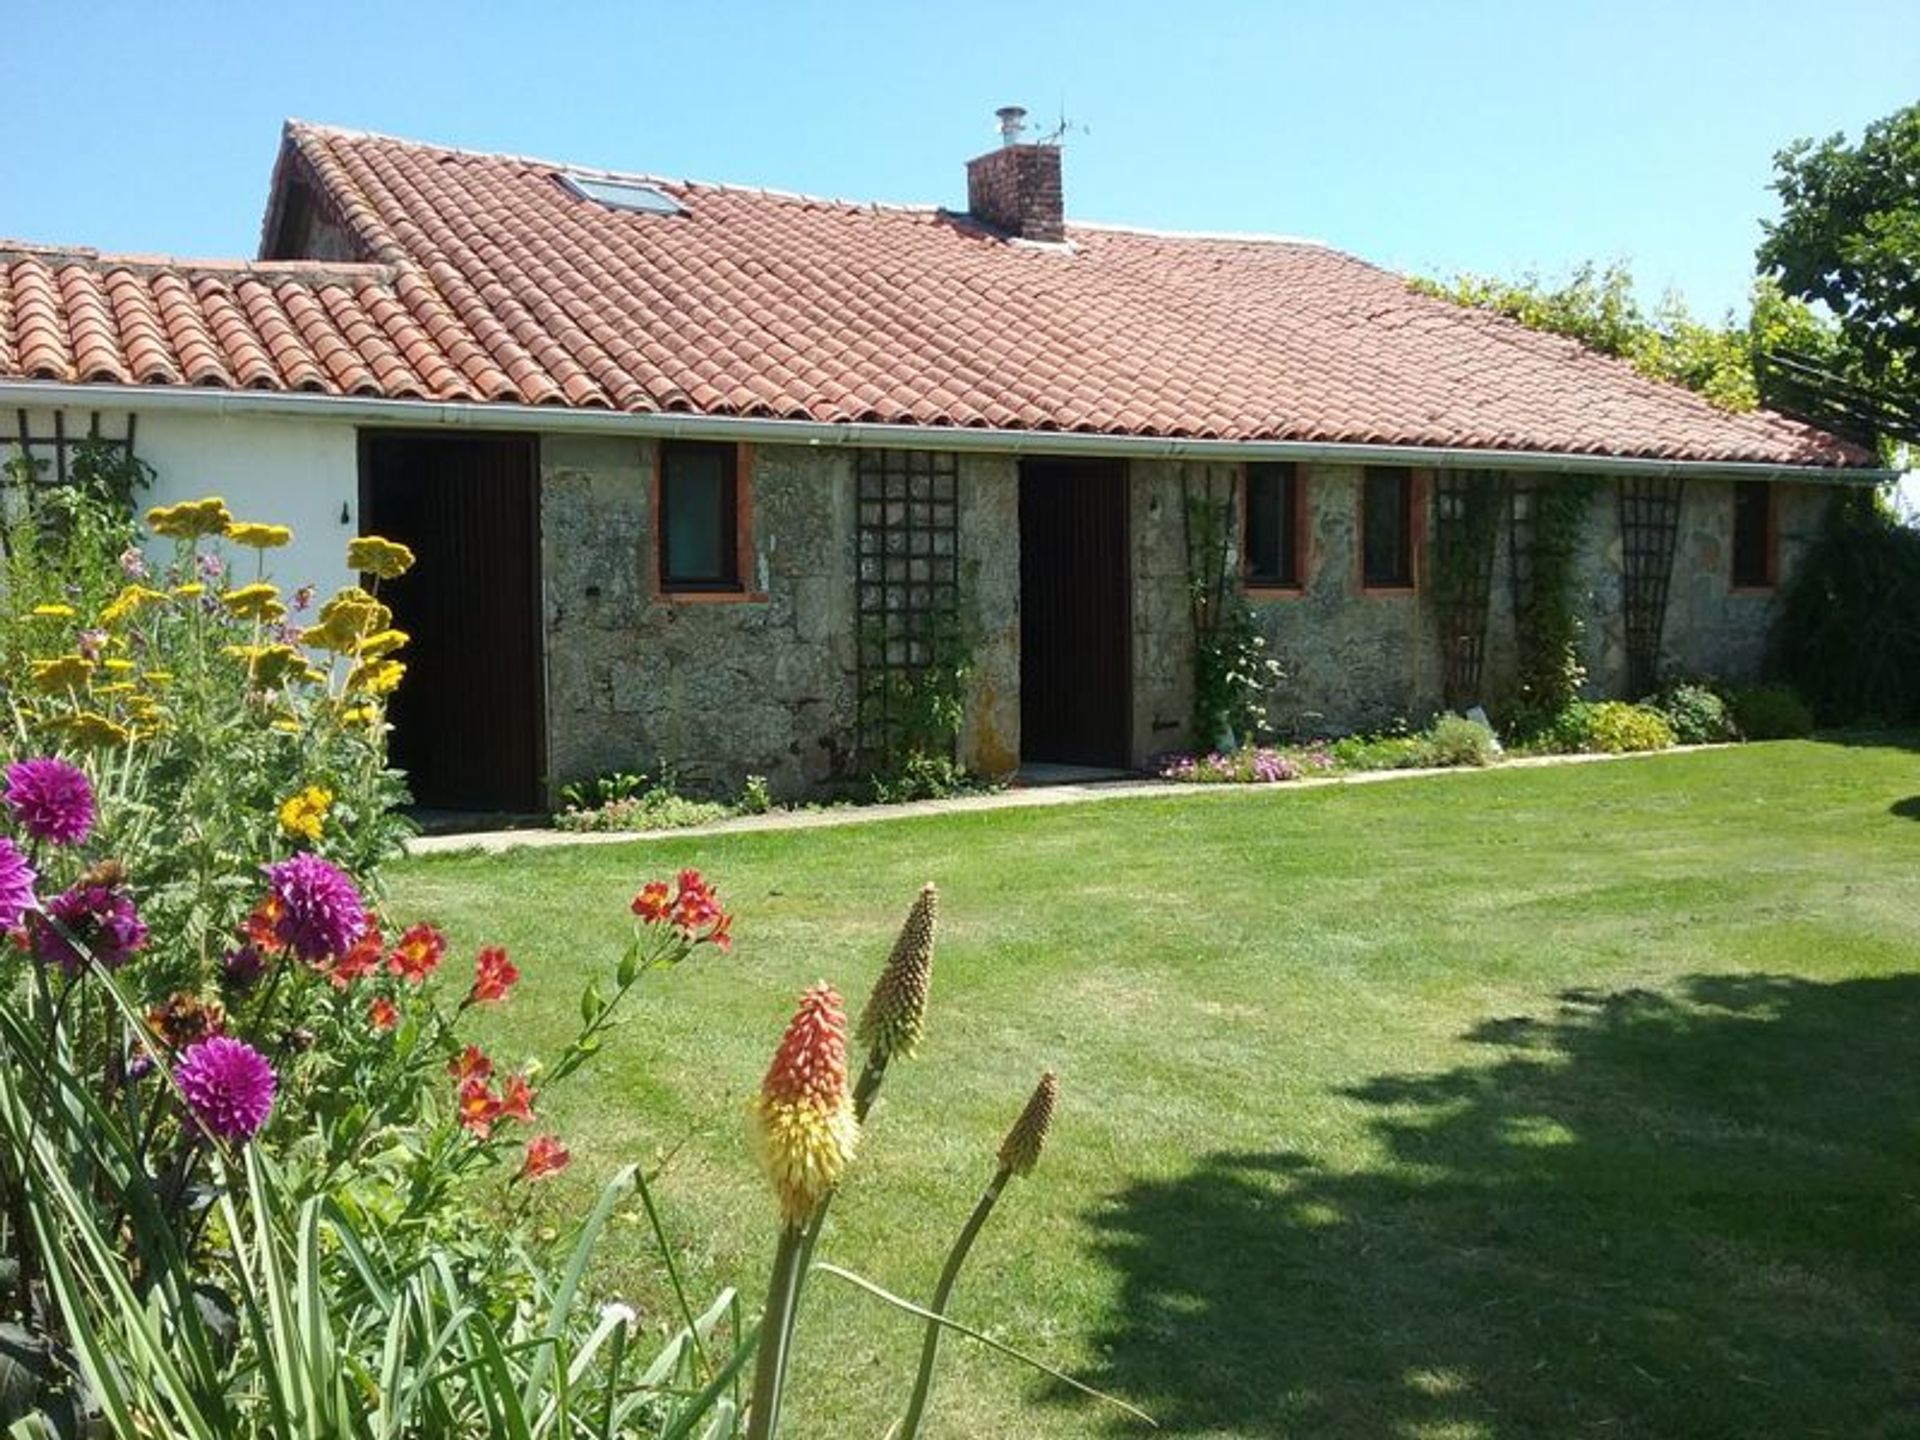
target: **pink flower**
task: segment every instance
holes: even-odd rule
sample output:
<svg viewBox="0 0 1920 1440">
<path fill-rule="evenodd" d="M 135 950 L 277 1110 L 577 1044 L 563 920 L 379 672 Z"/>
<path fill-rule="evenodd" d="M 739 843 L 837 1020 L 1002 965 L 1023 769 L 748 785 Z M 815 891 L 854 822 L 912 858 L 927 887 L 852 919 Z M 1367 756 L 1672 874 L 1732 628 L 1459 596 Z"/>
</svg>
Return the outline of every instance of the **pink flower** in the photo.
<svg viewBox="0 0 1920 1440">
<path fill-rule="evenodd" d="M 38 878 L 26 858 L 10 838 L 0 837 L 0 929 L 12 931 L 36 904 L 35 885 Z"/>
<path fill-rule="evenodd" d="M 84 843 L 91 831 L 97 814 L 93 789 L 85 773 L 66 760 L 55 757 L 37 757 L 15 762 L 5 768 L 5 804 L 16 821 L 31 838 L 61 845 Z"/>
<path fill-rule="evenodd" d="M 345 954 L 366 929 L 367 915 L 364 904 L 351 879 L 336 866 L 308 852 L 267 867 L 273 898 L 280 908 L 274 924 L 277 938 L 309 962 Z"/>
<path fill-rule="evenodd" d="M 265 1057 L 241 1040 L 217 1035 L 189 1048 L 182 1056 L 174 1073 L 191 1114 L 205 1131 L 228 1140 L 245 1141 L 257 1134 L 269 1116 L 277 1088 L 277 1078 Z"/>
</svg>

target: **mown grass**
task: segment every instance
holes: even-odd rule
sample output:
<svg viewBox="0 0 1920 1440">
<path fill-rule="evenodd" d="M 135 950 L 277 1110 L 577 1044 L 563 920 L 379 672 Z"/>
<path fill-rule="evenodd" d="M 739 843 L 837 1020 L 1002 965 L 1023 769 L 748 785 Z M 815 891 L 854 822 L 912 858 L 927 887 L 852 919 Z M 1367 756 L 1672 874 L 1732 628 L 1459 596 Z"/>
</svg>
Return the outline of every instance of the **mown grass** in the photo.
<svg viewBox="0 0 1920 1440">
<path fill-rule="evenodd" d="M 575 1202 L 622 1160 L 672 1154 L 660 1189 L 696 1291 L 762 1284 L 774 1223 L 743 1138 L 740 1114 L 799 987 L 828 975 L 859 1003 L 919 882 L 942 884 L 943 938 L 925 1055 L 895 1073 L 820 1252 L 910 1296 L 924 1294 L 1035 1074 L 1048 1065 L 1064 1075 L 1063 1115 L 1042 1169 L 1003 1203 L 960 1290 L 956 1313 L 1146 1407 L 1174 1437 L 1920 1435 L 1920 751 L 1892 744 L 1774 744 L 1595 765 L 1456 775 L 1298 793 L 1267 789 L 801 832 L 411 860 L 394 874 L 398 910 L 442 919 L 461 943 L 506 942 L 528 975 L 494 1037 L 508 1054 L 561 1041 L 582 979 L 618 953 L 626 901 L 643 877 L 697 863 L 737 911 L 735 954 L 704 954 L 648 994 L 598 1066 L 543 1100 L 580 1160 L 557 1201 Z M 881 1436 L 904 1395 L 917 1336 L 903 1319 L 821 1278 L 811 1291 L 790 1425 L 796 1437 Z M 1058 1437 L 1137 1433 L 1127 1423 L 968 1345 L 944 1352 L 936 1435 Z M 608 1254 L 613 1282 L 666 1318 L 644 1231 L 629 1224 Z"/>
</svg>

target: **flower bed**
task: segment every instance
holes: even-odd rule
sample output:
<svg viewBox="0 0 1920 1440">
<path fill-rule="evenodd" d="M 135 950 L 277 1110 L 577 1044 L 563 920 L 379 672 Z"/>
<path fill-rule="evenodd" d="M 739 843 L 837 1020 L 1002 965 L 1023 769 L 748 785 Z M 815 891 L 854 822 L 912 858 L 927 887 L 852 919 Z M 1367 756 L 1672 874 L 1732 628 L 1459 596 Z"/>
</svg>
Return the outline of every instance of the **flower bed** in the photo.
<svg viewBox="0 0 1920 1440">
<path fill-rule="evenodd" d="M 921 894 L 856 1029 L 829 985 L 809 990 L 776 1053 L 753 1114 L 755 1141 L 776 1200 L 776 1282 L 758 1319 L 729 1292 L 698 1312 L 687 1295 L 645 1174 L 626 1166 L 560 1249 L 529 1225 L 529 1189 L 569 1166 L 566 1139 L 542 1126 L 543 1098 L 595 1058 L 639 985 L 703 952 L 730 951 L 734 919 L 697 869 L 637 886 L 620 940 L 583 986 L 574 1036 L 554 1054 L 509 1069 L 475 1043 L 473 1020 L 514 996 L 523 963 L 493 944 L 459 956 L 433 921 L 387 912 L 378 871 L 407 828 L 393 813 L 404 783 L 385 766 L 386 699 L 404 679 L 406 642 L 377 589 L 414 563 L 407 548 L 374 536 L 351 541 L 347 563 L 371 580 L 318 603 L 307 589 L 282 594 L 264 560 L 292 537 L 284 526 L 236 520 L 218 498 L 156 509 L 147 520 L 174 553 L 153 567 L 123 520 L 80 499 L 64 529 L 26 522 L 8 532 L 9 583 L 0 602 L 0 670 L 13 720 L 0 795 L 0 987 L 0 1428 L 54 1435 L 94 1430 L 142 1440 L 261 1440 L 288 1435 L 773 1436 L 813 1243 L 888 1070 L 911 1057 L 923 1030 L 934 941 L 934 889 Z M 629 1195 L 640 1199 L 678 1312 L 656 1349 L 625 1307 L 591 1291 L 588 1261 L 607 1220 Z M 991 1186 L 929 1306 L 939 1313 L 974 1233 L 1010 1179 L 1031 1172 L 1051 1117 L 1056 1083 L 1048 1076 L 1002 1148 Z M 920 1433 L 943 1321 L 931 1318 L 901 1434 Z M 234 584 L 234 548 L 255 555 L 251 577 Z M 866 1051 L 857 1083 L 848 1084 L 849 1040 Z M 820 1267 L 904 1306 L 848 1272 Z"/>
</svg>

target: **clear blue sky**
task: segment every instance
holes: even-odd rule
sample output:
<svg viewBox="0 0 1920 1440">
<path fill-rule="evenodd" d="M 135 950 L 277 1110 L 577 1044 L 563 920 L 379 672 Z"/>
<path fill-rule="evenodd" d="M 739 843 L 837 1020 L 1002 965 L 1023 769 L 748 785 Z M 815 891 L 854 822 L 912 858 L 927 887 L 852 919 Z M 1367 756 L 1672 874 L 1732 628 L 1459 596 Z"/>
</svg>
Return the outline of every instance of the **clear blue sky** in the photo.
<svg viewBox="0 0 1920 1440">
<path fill-rule="evenodd" d="M 1497 3 L 1081 4 L 960 0 L 938 4 L 556 3 L 90 4 L 11 0 L 7 37 L 7 139 L 0 147 L 0 236 L 199 256 L 251 255 L 281 120 L 288 115 L 478 148 L 849 197 L 964 204 L 963 159 L 993 143 L 991 110 L 1010 101 L 1088 127 L 1068 140 L 1065 184 L 1070 217 L 1173 228 L 1275 232 L 1315 237 L 1405 271 L 1558 272 L 1583 257 L 1629 259 L 1649 297 L 1670 285 L 1710 313 L 1744 298 L 1774 151 L 1797 136 L 1849 131 L 1914 99 L 1920 70 L 1920 5 L 1911 0 L 1822 0 L 1818 3 Z"/>
</svg>

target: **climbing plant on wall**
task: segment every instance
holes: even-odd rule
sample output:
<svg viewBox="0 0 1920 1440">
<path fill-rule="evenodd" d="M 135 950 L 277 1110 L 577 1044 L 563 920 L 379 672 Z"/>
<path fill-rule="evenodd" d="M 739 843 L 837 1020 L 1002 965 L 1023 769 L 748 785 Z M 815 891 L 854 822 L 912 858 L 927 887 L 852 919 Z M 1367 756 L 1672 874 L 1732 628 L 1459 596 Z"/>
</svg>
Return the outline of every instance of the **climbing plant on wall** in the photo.
<svg viewBox="0 0 1920 1440">
<path fill-rule="evenodd" d="M 1512 728 L 1522 733 L 1549 723 L 1577 697 L 1586 675 L 1579 658 L 1578 580 L 1576 562 L 1582 531 L 1588 520 L 1595 486 L 1590 477 L 1558 476 L 1516 483 L 1509 487 L 1510 554 L 1518 657 L 1518 681 Z"/>
<path fill-rule="evenodd" d="M 883 798 L 906 799 L 949 792 L 966 779 L 956 756 L 974 650 L 958 543 L 959 483 L 955 456 L 931 452 L 861 450 L 857 459 L 857 727 L 861 765 Z"/>
<path fill-rule="evenodd" d="M 1484 667 L 1486 631 L 1495 553 L 1507 478 L 1493 471 L 1442 471 L 1436 479 L 1434 543 L 1428 596 L 1439 626 L 1444 657 L 1444 696 L 1448 707 L 1459 708 L 1480 701 Z"/>
<path fill-rule="evenodd" d="M 1239 506 L 1239 468 L 1235 466 L 1189 465 L 1181 473 L 1189 600 L 1193 631 L 1193 677 L 1192 742 L 1200 747 L 1257 736 L 1268 728 L 1267 700 L 1281 676 L 1239 588 L 1236 522 Z"/>
</svg>

